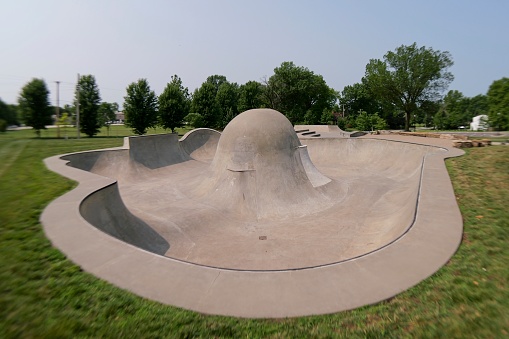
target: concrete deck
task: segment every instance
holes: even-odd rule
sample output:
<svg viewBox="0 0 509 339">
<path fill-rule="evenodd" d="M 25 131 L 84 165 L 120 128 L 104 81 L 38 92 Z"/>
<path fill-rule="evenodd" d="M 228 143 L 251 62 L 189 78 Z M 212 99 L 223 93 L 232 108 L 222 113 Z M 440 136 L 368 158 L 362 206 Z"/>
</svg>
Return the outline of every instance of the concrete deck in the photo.
<svg viewBox="0 0 509 339">
<path fill-rule="evenodd" d="M 250 147 L 263 145 L 245 143 L 236 160 L 215 155 L 230 146 L 220 143 L 218 132 L 202 130 L 190 134 L 178 141 L 176 135 L 132 138 L 124 148 L 51 157 L 44 161 L 49 168 L 80 183 L 78 187 L 50 204 L 41 217 L 47 237 L 73 261 L 92 274 L 144 297 L 199 312 L 244 317 L 286 317 L 337 312 L 385 300 L 416 284 L 438 270 L 456 251 L 462 237 L 462 221 L 444 163 L 444 158 L 462 155 L 463 151 L 451 147 L 450 140 L 397 136 L 368 136 L 360 138 L 318 138 L 303 141 L 308 147 L 298 147 L 297 167 L 302 166 L 302 173 L 292 169 L 293 181 L 275 191 L 270 189 L 281 181 L 288 181 L 285 166 L 270 167 L 279 157 L 272 158 L 263 165 L 270 169 L 263 174 L 259 158 L 249 158 Z M 278 208 L 274 201 L 282 201 L 283 208 Z M 261 194 L 245 195 L 253 191 Z"/>
</svg>

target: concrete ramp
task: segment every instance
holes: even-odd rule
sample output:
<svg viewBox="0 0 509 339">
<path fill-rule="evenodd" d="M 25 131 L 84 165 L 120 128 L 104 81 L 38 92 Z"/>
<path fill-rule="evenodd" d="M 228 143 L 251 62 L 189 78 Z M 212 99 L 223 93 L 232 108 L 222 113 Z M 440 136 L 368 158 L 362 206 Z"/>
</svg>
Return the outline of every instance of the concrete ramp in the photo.
<svg viewBox="0 0 509 339">
<path fill-rule="evenodd" d="M 311 160 L 307 149 L 307 145 L 299 146 L 299 150 L 302 163 L 309 180 L 314 187 L 319 187 L 331 182 L 331 179 L 322 174 L 315 166 Z"/>
<path fill-rule="evenodd" d="M 337 133 L 344 132 L 336 125 L 295 125 L 295 130 L 305 130 L 314 131 L 318 133 Z"/>
<path fill-rule="evenodd" d="M 343 137 L 347 138 L 352 137 L 359 137 L 367 134 L 359 131 L 353 132 L 347 132 L 342 130 L 336 125 L 295 125 L 294 128 L 299 138 L 303 139 L 307 139 L 315 137 L 336 138 Z"/>
<path fill-rule="evenodd" d="M 217 131 L 211 129 L 205 128 L 200 128 L 187 132 L 180 140 L 180 144 L 182 148 L 192 159 L 208 163 L 212 161 L 214 157 L 219 139 L 221 134 Z"/>
<path fill-rule="evenodd" d="M 143 249 L 157 254 L 164 255 L 170 247 L 168 242 L 143 221 L 132 214 L 125 206 L 120 196 L 117 184 L 112 184 L 85 198 L 80 206 L 80 213 L 90 224 L 95 225 L 98 229 L 120 240 Z"/>
<path fill-rule="evenodd" d="M 190 156 L 181 149 L 179 143 L 177 134 L 172 133 L 153 136 L 140 136 L 128 138 L 129 144 L 129 155 L 131 160 L 151 169 L 155 169 L 172 165 L 191 160 Z"/>
</svg>

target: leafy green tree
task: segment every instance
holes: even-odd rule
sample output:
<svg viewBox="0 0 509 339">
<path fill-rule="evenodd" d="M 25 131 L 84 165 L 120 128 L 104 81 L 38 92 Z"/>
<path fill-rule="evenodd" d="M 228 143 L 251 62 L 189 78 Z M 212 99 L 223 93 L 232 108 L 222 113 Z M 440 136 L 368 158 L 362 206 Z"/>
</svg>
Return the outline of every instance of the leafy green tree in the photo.
<svg viewBox="0 0 509 339">
<path fill-rule="evenodd" d="M 433 126 L 433 119 L 435 115 L 439 110 L 441 105 L 441 101 L 423 101 L 419 107 L 416 115 L 417 119 L 413 123 L 419 123 L 423 124 L 427 127 Z M 388 122 L 388 123 L 390 127 L 390 123 Z"/>
<path fill-rule="evenodd" d="M 473 117 L 480 115 L 488 115 L 489 109 L 488 97 L 486 95 L 480 94 L 474 97 L 470 98 L 469 97 L 468 112 L 468 116 L 470 120 L 471 121 Z"/>
<path fill-rule="evenodd" d="M 321 118 L 321 116 L 317 116 L 315 112 L 311 110 L 309 110 L 304 114 L 303 123 L 306 125 L 315 125 L 320 124 Z"/>
<path fill-rule="evenodd" d="M 118 108 L 119 108 L 117 103 L 114 103 L 102 102 L 99 107 L 98 110 L 98 117 L 99 125 L 102 126 L 106 126 L 108 137 L 109 135 L 111 122 L 115 120 L 116 118 L 116 112 L 118 112 Z"/>
<path fill-rule="evenodd" d="M 171 76 L 171 82 L 167 84 L 167 85 L 163 92 L 159 97 L 159 118 L 161 126 L 166 129 L 171 129 L 172 132 L 175 132 L 175 128 L 183 126 L 184 117 L 189 113 L 190 105 L 190 101 L 188 89 L 183 87 L 181 79 L 177 75 Z"/>
<path fill-rule="evenodd" d="M 100 126 L 109 126 L 110 122 L 115 120 L 116 118 L 116 112 L 118 112 L 119 107 L 117 103 L 113 102 L 115 103 L 102 102 L 99 106 L 98 111 L 98 118 Z"/>
<path fill-rule="evenodd" d="M 237 83 L 224 82 L 220 85 L 216 95 L 216 101 L 218 105 L 219 111 L 219 123 L 218 127 L 222 129 L 238 114 L 237 108 L 239 87 Z"/>
<path fill-rule="evenodd" d="M 192 111 L 201 114 L 203 117 L 204 127 L 213 128 L 219 126 L 220 110 L 219 106 L 216 100 L 216 93 L 217 93 L 215 85 L 210 82 L 205 81 L 199 88 L 195 90 L 192 100 Z"/>
<path fill-rule="evenodd" d="M 334 124 L 335 120 L 335 118 L 333 114 L 331 109 L 324 109 L 321 117 L 320 123 L 326 125 L 330 125 Z"/>
<path fill-rule="evenodd" d="M 76 123 L 76 117 L 75 115 L 76 111 L 76 107 L 73 105 L 67 104 L 66 103 L 61 111 L 62 115 L 63 113 L 67 113 L 68 115 L 68 120 L 70 124 L 75 125 Z"/>
<path fill-rule="evenodd" d="M 56 124 L 56 125 L 60 126 L 64 126 L 69 124 L 69 117 L 68 113 L 62 113 L 60 117 L 57 119 Z"/>
<path fill-rule="evenodd" d="M 35 131 L 38 137 L 40 137 L 40 129 L 46 129 L 45 126 L 53 123 L 51 118 L 52 112 L 49 103 L 49 92 L 45 83 L 44 80 L 34 78 L 23 87 L 18 101 L 22 119 L 27 126 L 31 126 Z"/>
<path fill-rule="evenodd" d="M 384 61 L 372 58 L 366 67 L 365 76 L 365 81 L 370 91 L 378 98 L 393 104 L 395 108 L 405 112 L 405 130 L 409 130 L 410 119 L 422 102 L 438 100 L 442 92 L 446 90 L 449 84 L 455 77 L 447 70 L 454 64 L 449 52 L 434 51 L 430 48 L 422 47 L 418 48 L 415 43 L 409 46 L 400 46 L 394 52 L 390 51 L 385 54 Z"/>
<path fill-rule="evenodd" d="M 352 127 L 353 125 L 351 121 L 351 116 L 347 117 L 339 116 L 337 119 L 337 123 L 338 127 L 342 130 L 346 130 L 348 128 Z"/>
<path fill-rule="evenodd" d="M 228 82 L 226 77 L 222 75 L 210 75 L 212 76 L 207 77 L 206 82 L 212 84 L 214 87 L 214 94 L 217 94 L 218 91 L 220 86 L 223 84 Z"/>
<path fill-rule="evenodd" d="M 378 113 L 388 124 L 392 128 L 396 129 L 403 128 L 405 122 L 404 115 L 399 112 L 391 103 L 383 100 L 383 98 L 377 98 L 369 89 L 363 77 L 361 83 L 356 83 L 350 86 L 345 86 L 339 97 L 339 103 L 346 116 L 351 116 L 354 121 L 360 111 L 365 111 L 369 114 Z"/>
<path fill-rule="evenodd" d="M 339 97 L 339 101 L 342 106 L 344 110 L 346 115 L 356 114 L 361 111 L 365 111 L 369 113 L 377 112 L 380 108 L 380 103 L 370 94 L 366 85 L 362 83 L 356 83 L 352 85 L 345 86 Z"/>
<path fill-rule="evenodd" d="M 204 127 L 204 120 L 202 115 L 198 113 L 189 113 L 184 119 L 184 120 L 188 125 L 193 127 L 196 128 L 200 128 Z"/>
<path fill-rule="evenodd" d="M 239 89 L 239 94 L 237 106 L 237 109 L 239 113 L 252 109 L 260 108 L 264 107 L 263 94 L 264 96 L 264 87 L 261 83 L 254 81 L 248 81 L 247 83 L 240 86 Z"/>
<path fill-rule="evenodd" d="M 283 113 L 294 124 L 305 120 L 306 113 L 308 115 L 306 120 L 319 120 L 324 109 L 332 107 L 336 100 L 336 94 L 334 90 L 328 87 L 321 75 L 317 75 L 305 67 L 296 66 L 293 62 L 283 62 L 280 67 L 274 68 L 274 73 L 266 83 L 265 97 L 268 107 L 275 109 Z"/>
<path fill-rule="evenodd" d="M 469 98 L 464 97 L 462 93 L 456 90 L 451 90 L 444 97 L 442 105 L 439 110 L 444 112 L 441 117 L 445 116 L 445 120 L 443 122 L 445 129 L 456 129 L 460 126 L 468 125 L 471 119 L 468 115 Z"/>
<path fill-rule="evenodd" d="M 488 91 L 487 96 L 489 107 L 489 114 L 488 112 L 489 122 L 490 126 L 499 130 L 509 130 L 509 78 L 504 77 L 504 78 L 494 81 L 490 86 Z"/>
<path fill-rule="evenodd" d="M 101 125 L 98 113 L 101 100 L 99 90 L 93 75 L 85 75 L 80 77 L 76 90 L 76 94 L 75 105 L 79 98 L 80 125 L 80 131 L 86 134 L 87 136 L 92 137 L 99 132 Z M 79 97 L 78 96 L 78 90 L 79 92 Z"/>
<path fill-rule="evenodd" d="M 360 111 L 355 120 L 355 126 L 357 130 L 363 131 L 367 131 L 382 130 L 386 128 L 386 121 L 377 114 L 379 113 L 369 114 L 365 111 Z"/>
<path fill-rule="evenodd" d="M 446 112 L 443 110 L 439 110 L 435 115 L 433 119 L 433 121 L 435 129 L 442 130 L 444 130 L 448 128 L 448 126 L 450 126 L 447 116 Z"/>
<path fill-rule="evenodd" d="M 4 120 L 6 123 L 6 125 L 19 125 L 18 119 L 17 116 L 17 110 L 16 106 L 12 105 L 8 105 L 5 103 L 0 99 L 0 119 Z"/>
<path fill-rule="evenodd" d="M 128 85 L 126 89 L 127 94 L 124 98 L 124 104 L 125 124 L 132 129 L 134 133 L 141 135 L 145 134 L 148 128 L 154 127 L 157 125 L 158 113 L 158 102 L 157 97 L 150 87 L 146 79 L 139 79 L 139 80 Z"/>
</svg>

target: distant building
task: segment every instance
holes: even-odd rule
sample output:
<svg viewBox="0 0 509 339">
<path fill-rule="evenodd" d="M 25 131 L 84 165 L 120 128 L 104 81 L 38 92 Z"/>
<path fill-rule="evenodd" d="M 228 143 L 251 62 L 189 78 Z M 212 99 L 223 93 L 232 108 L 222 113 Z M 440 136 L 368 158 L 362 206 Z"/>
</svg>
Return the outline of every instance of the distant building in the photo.
<svg viewBox="0 0 509 339">
<path fill-rule="evenodd" d="M 470 129 L 473 131 L 482 131 L 487 130 L 488 124 L 487 126 L 488 116 L 486 115 L 479 115 L 474 117 L 472 122 L 470 124 Z"/>
<path fill-rule="evenodd" d="M 122 124 L 125 120 L 125 116 L 124 113 L 119 111 L 115 113 L 116 118 L 116 122 L 122 122 Z"/>
</svg>

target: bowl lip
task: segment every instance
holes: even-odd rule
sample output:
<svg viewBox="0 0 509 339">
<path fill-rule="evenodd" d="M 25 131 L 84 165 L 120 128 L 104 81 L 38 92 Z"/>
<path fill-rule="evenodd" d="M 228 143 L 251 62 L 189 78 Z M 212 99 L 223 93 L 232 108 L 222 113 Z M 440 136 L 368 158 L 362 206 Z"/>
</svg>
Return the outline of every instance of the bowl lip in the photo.
<svg viewBox="0 0 509 339">
<path fill-rule="evenodd" d="M 54 246 L 67 255 L 69 259 L 97 277 L 149 299 L 203 313 L 255 318 L 278 318 L 333 313 L 375 303 L 392 297 L 424 280 L 445 264 L 456 251 L 461 242 L 463 227 L 462 219 L 443 159 L 463 155 L 463 151 L 452 147 L 451 140 L 416 137 L 387 136 L 363 137 L 358 140 L 381 140 L 439 147 L 445 151 L 428 154 L 423 160 L 419 191 L 419 206 L 416 210 L 413 225 L 394 241 L 371 252 L 338 262 L 310 267 L 281 270 L 242 270 L 214 267 L 192 263 L 155 254 L 124 242 L 107 234 L 86 222 L 79 212 L 80 203 L 90 195 L 108 186 L 118 184 L 115 180 L 68 166 L 69 161 L 61 158 L 72 154 L 121 150 L 126 147 L 95 150 L 57 155 L 44 160 L 47 167 L 54 172 L 79 182 L 76 188 L 51 202 L 44 210 L 40 219 L 46 234 Z"/>
</svg>

